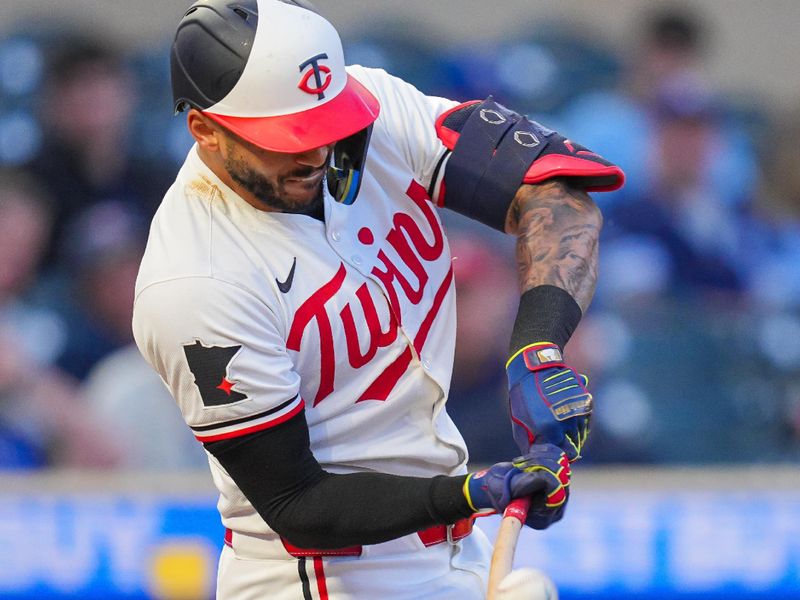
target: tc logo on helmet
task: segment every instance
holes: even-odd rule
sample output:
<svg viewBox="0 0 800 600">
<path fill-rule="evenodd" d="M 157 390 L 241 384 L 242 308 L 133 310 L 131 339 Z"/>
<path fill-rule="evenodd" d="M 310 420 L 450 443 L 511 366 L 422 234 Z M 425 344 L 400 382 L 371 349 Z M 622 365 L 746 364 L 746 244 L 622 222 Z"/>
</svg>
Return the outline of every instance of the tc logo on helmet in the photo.
<svg viewBox="0 0 800 600">
<path fill-rule="evenodd" d="M 305 73 L 297 87 L 308 94 L 317 94 L 320 101 L 325 98 L 324 92 L 331 83 L 332 77 L 330 68 L 324 65 L 319 64 L 320 59 L 328 59 L 327 54 L 323 53 L 311 58 L 299 65 L 299 69 L 301 73 L 308 67 L 311 66 L 311 70 Z M 311 87 L 309 81 L 313 75 L 316 87 Z M 326 76 L 323 82 L 323 74 Z"/>
</svg>

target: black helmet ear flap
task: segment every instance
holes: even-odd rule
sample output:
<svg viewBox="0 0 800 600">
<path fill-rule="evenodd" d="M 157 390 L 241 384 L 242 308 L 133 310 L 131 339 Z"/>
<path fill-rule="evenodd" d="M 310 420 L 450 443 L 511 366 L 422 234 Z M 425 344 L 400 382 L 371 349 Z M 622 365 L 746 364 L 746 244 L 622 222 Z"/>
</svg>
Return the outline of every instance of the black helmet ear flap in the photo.
<svg viewBox="0 0 800 600">
<path fill-rule="evenodd" d="M 224 98 L 235 86 L 243 72 L 252 48 L 258 22 L 258 9 L 257 0 L 216 0 L 195 2 L 187 11 L 178 26 L 171 49 L 171 77 L 174 109 L 177 113 L 192 107 L 204 110 Z"/>
<path fill-rule="evenodd" d="M 334 147 L 331 165 L 328 169 L 327 182 L 329 191 L 336 201 L 349 206 L 355 201 L 361 185 L 366 157 L 372 130 L 372 124 L 366 128 L 349 137 L 337 142 Z"/>
<path fill-rule="evenodd" d="M 259 20 L 258 0 L 197 0 L 185 13 L 177 28 L 171 51 L 171 76 L 174 108 L 177 114 L 191 107 L 205 110 L 224 98 L 234 87 L 242 75 L 252 49 Z M 309 0 L 277 0 L 283 3 L 319 13 Z"/>
</svg>

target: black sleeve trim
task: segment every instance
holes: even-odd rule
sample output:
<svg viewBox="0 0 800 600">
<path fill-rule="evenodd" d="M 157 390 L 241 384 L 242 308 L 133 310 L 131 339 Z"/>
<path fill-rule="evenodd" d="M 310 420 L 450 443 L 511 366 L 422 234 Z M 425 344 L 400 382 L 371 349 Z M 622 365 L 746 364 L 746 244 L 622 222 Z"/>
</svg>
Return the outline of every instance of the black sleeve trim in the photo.
<svg viewBox="0 0 800 600">
<path fill-rule="evenodd" d="M 379 543 L 418 531 L 436 524 L 449 524 L 472 514 L 461 491 L 465 476 L 432 478 L 405 477 L 376 473 L 362 473 L 338 475 L 324 471 L 311 453 L 305 416 L 302 412 L 285 422 L 266 430 L 236 438 L 206 443 L 205 447 L 214 455 L 268 525 L 295 546 L 325 549 L 340 548 L 354 545 Z"/>
<path fill-rule="evenodd" d="M 439 159 L 433 173 L 428 191 L 428 197 L 432 199 L 436 202 L 438 189 L 441 187 L 440 172 L 446 160 L 451 153 L 451 150 L 446 150 Z"/>
<path fill-rule="evenodd" d="M 196 432 L 202 432 L 240 424 L 254 420 L 279 412 L 293 403 L 297 400 L 297 395 L 295 397 L 273 408 L 263 412 L 233 420 L 202 426 L 194 426 L 190 428 Z"/>
</svg>

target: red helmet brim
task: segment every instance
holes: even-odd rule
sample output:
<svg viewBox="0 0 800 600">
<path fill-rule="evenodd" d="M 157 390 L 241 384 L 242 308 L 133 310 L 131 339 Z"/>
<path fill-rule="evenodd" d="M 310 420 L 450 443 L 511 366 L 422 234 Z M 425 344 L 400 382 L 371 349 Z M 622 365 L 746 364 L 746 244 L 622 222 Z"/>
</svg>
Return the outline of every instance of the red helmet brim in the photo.
<svg viewBox="0 0 800 600">
<path fill-rule="evenodd" d="M 283 115 L 267 117 L 235 117 L 203 112 L 210 118 L 243 139 L 259 147 L 270 151 L 295 154 L 324 146 L 348 137 L 366 128 L 376 120 L 380 111 L 380 105 L 376 97 L 359 82 L 348 74 L 346 86 L 337 96 L 325 103 L 309 110 Z"/>
</svg>

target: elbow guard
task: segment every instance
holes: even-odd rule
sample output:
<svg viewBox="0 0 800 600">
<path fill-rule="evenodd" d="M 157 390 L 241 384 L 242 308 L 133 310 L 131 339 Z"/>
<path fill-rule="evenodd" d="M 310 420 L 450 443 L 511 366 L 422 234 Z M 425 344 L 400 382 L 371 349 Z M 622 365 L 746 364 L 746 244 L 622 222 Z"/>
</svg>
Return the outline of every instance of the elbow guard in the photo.
<svg viewBox="0 0 800 600">
<path fill-rule="evenodd" d="M 445 159 L 443 174 L 433 185 L 434 192 L 438 189 L 437 203 L 504 232 L 507 212 L 520 185 L 540 183 L 552 178 L 567 178 L 573 186 L 590 191 L 611 191 L 620 188 L 624 182 L 624 174 L 620 168 L 594 153 L 551 130 L 495 102 L 491 96 L 485 100 L 462 104 L 444 113 L 436 121 L 437 136 L 451 152 Z"/>
</svg>

